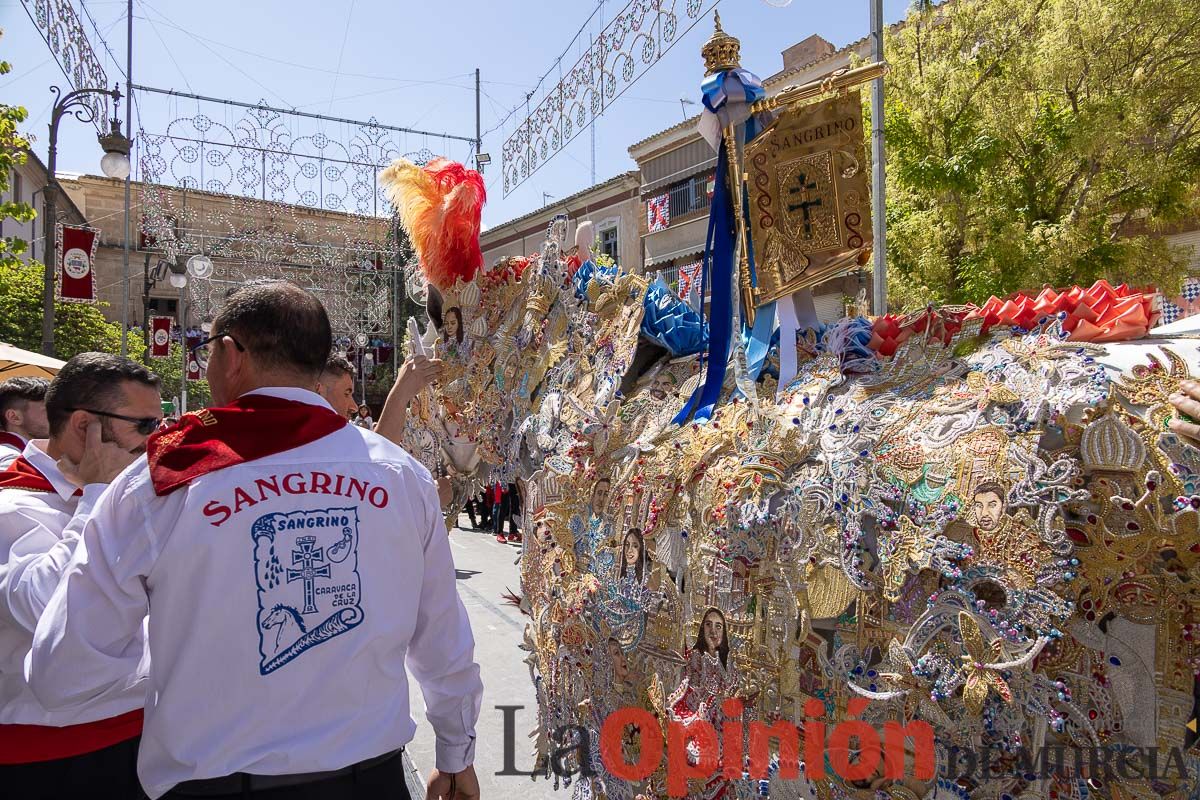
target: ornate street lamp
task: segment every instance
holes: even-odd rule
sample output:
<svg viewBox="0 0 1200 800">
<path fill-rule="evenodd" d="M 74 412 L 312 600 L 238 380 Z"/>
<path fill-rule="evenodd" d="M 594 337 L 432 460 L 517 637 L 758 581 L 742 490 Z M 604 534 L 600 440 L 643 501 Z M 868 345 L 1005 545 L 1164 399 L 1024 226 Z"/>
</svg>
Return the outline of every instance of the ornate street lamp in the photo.
<svg viewBox="0 0 1200 800">
<path fill-rule="evenodd" d="M 56 266 L 53 262 L 52 253 L 56 240 L 57 206 L 58 194 L 61 190 L 56 178 L 57 144 L 59 121 L 69 111 L 80 121 L 87 123 L 95 121 L 96 107 L 90 101 L 98 95 L 106 95 L 114 100 L 114 117 L 121 98 L 119 89 L 84 88 L 63 95 L 58 86 L 51 86 L 56 99 L 50 116 L 47 167 L 47 184 L 44 189 L 45 218 L 44 222 L 43 255 L 44 267 L 42 353 L 49 356 L 54 356 L 54 293 Z M 113 118 L 109 134 L 97 137 L 105 154 L 101 161 L 101 169 L 106 176 L 123 180 L 130 172 L 129 156 L 131 145 L 127 136 L 121 130 L 120 122 Z"/>
</svg>

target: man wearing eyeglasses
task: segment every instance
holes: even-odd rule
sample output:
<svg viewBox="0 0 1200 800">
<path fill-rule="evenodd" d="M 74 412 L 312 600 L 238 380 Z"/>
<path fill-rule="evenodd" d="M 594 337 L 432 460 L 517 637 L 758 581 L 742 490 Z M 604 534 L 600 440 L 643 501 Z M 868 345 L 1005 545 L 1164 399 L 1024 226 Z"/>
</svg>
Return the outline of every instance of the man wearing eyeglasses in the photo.
<svg viewBox="0 0 1200 800">
<path fill-rule="evenodd" d="M 438 747 L 428 796 L 472 800 L 480 796 L 473 768 L 475 728 L 482 690 L 469 622 L 457 592 L 450 550 L 432 477 L 410 455 L 374 432 L 357 428 L 313 391 L 333 342 L 328 317 L 316 297 L 285 281 L 247 285 L 233 293 L 213 323 L 207 375 L 215 404 L 150 437 L 146 456 L 117 478 L 93 508 L 72 561 L 39 622 L 27 667 L 34 695 L 51 707 L 67 706 L 109 689 L 137 665 L 136 643 L 142 612 L 149 607 L 149 685 L 137 772 L 149 797 L 407 799 L 401 751 L 416 731 L 409 712 L 406 666 L 421 686 Z"/>
<path fill-rule="evenodd" d="M 144 451 L 147 437 L 160 423 L 159 378 L 130 360 L 107 354 L 86 352 L 70 359 L 44 393 L 49 438 L 30 440 L 17 460 L 0 474 L 0 784 L 12 797 L 71 798 L 89 796 L 104 785 L 106 797 L 135 798 L 141 794 L 134 766 L 141 729 L 145 690 L 145 672 L 135 662 L 127 674 L 105 689 L 60 710 L 47 710 L 34 697 L 25 678 L 24 664 L 38 619 L 62 577 L 78 543 L 80 529 L 107 483 Z M 140 658 L 145 650 L 138 620 L 139 631 L 129 643 L 129 652 Z"/>
</svg>

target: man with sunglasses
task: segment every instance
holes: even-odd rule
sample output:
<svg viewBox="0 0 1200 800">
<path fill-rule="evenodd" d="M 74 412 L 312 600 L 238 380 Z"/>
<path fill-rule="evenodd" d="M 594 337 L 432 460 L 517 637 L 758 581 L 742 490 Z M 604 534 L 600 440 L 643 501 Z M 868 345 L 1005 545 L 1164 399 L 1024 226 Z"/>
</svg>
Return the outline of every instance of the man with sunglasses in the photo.
<svg viewBox="0 0 1200 800">
<path fill-rule="evenodd" d="M 482 691 L 469 622 L 457 592 L 451 555 L 432 478 L 410 455 L 374 432 L 356 428 L 314 391 L 332 344 L 328 316 L 316 297 L 285 281 L 244 286 L 233 293 L 213 323 L 207 376 L 215 404 L 150 437 L 146 456 L 117 478 L 93 508 L 65 577 L 41 616 L 27 666 L 33 692 L 47 706 L 65 706 L 108 689 L 136 666 L 141 614 L 149 608 L 149 683 L 138 773 L 149 797 L 407 799 L 401 750 L 414 737 L 406 669 L 419 681 L 438 744 L 429 796 L 469 800 L 479 797 L 473 768 L 474 732 Z"/>
<path fill-rule="evenodd" d="M 144 451 L 147 437 L 160 423 L 159 378 L 132 361 L 110 354 L 82 353 L 68 360 L 44 394 L 49 438 L 30 440 L 17 460 L 0 474 L 0 785 L 14 797 L 69 798 L 88 796 L 104 785 L 106 797 L 133 798 L 141 796 L 135 768 L 145 694 L 145 671 L 135 664 L 126 676 L 105 690 L 61 710 L 48 710 L 35 699 L 25 678 L 24 664 L 38 619 L 62 577 L 78 543 L 80 529 L 107 483 Z M 128 645 L 140 660 L 144 647 L 140 632 Z"/>
</svg>

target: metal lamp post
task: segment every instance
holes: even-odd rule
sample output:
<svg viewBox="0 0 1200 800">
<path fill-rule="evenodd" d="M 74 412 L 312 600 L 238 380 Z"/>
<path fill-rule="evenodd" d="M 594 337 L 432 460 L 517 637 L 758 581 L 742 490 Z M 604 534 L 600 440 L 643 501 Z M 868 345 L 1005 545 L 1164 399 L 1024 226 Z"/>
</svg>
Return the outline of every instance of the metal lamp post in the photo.
<svg viewBox="0 0 1200 800">
<path fill-rule="evenodd" d="M 97 95 L 106 95 L 114 100 L 114 114 L 122 96 L 119 89 L 84 88 L 63 95 L 58 86 L 51 86 L 56 99 L 50 116 L 47 167 L 47 184 L 44 189 L 45 212 L 43 242 L 43 259 L 44 263 L 42 353 L 48 356 L 54 356 L 54 294 L 56 267 L 50 254 L 55 251 L 58 194 L 61 190 L 56 179 L 57 141 L 60 120 L 69 111 L 81 122 L 89 123 L 95 120 L 96 109 L 87 100 Z M 123 132 L 118 119 L 112 119 L 110 133 L 97 137 L 105 153 L 101 161 L 101 170 L 109 178 L 124 179 L 130 172 L 130 142 Z"/>
</svg>

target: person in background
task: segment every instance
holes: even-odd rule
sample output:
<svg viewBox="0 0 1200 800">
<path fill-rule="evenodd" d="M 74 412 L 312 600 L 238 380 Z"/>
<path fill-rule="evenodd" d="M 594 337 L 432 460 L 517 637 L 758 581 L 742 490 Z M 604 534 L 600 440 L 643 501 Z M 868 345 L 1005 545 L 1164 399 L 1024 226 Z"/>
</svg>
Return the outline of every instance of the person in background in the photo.
<svg viewBox="0 0 1200 800">
<path fill-rule="evenodd" d="M 44 400 L 49 382 L 42 378 L 19 376 L 0 382 L 0 469 L 5 469 L 20 456 L 29 440 L 47 438 L 49 431 Z"/>
<path fill-rule="evenodd" d="M 352 419 L 354 425 L 370 430 L 374 430 L 374 422 L 369 407 L 365 404 L 358 406 L 358 415 Z"/>
<path fill-rule="evenodd" d="M 333 352 L 328 358 L 316 386 L 316 393 L 321 395 L 337 412 L 345 415 L 349 420 L 359 412 L 354 397 L 354 366 L 345 358 Z"/>
<path fill-rule="evenodd" d="M 79 541 L 80 530 L 105 487 L 144 451 L 147 438 L 161 423 L 159 379 L 139 364 L 115 355 L 91 352 L 74 356 L 62 368 L 45 393 L 49 438 L 31 440 L 20 457 L 0 475 L 0 784 L 6 797 L 70 800 L 90 796 L 102 785 L 105 797 L 136 799 L 142 796 L 135 768 L 146 692 L 146 674 L 138 659 L 146 652 L 141 630 L 142 611 L 137 611 L 137 634 L 129 641 L 130 668 L 103 691 L 80 698 L 69 708 L 49 711 L 35 698 L 26 680 L 24 665 L 38 620 L 65 573 Z"/>
<path fill-rule="evenodd" d="M 510 483 L 506 488 L 497 483 L 494 487 L 494 495 L 497 499 L 493 511 L 493 530 L 496 541 L 500 543 L 520 542 L 520 535 L 517 531 L 513 515 L 513 510 L 515 499 L 515 487 Z M 509 532 L 506 538 L 502 531 L 507 521 Z"/>
</svg>

